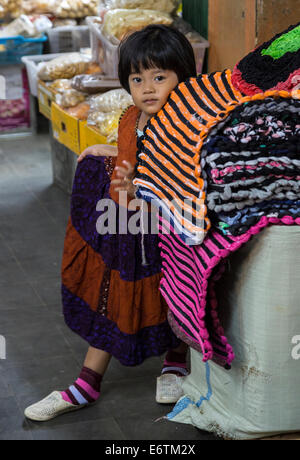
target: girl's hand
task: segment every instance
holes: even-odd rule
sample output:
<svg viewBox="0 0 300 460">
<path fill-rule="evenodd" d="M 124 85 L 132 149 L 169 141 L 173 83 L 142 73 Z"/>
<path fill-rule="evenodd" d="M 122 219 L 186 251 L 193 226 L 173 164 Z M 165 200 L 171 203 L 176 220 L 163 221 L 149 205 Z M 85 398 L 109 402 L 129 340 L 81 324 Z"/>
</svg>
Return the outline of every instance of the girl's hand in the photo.
<svg viewBox="0 0 300 460">
<path fill-rule="evenodd" d="M 104 144 L 98 144 L 100 145 L 95 145 L 91 147 L 89 147 L 81 153 L 81 154 L 78 159 L 78 162 L 81 162 L 87 155 L 100 156 L 117 156 L 118 154 L 118 150 L 117 146 L 108 145 Z"/>
<path fill-rule="evenodd" d="M 115 188 L 115 192 L 125 191 L 129 194 L 127 195 L 134 197 L 135 195 L 136 188 L 133 184 L 132 182 L 134 177 L 134 167 L 129 162 L 125 161 L 123 161 L 124 166 L 122 167 L 116 167 L 117 175 L 120 179 L 116 179 L 111 181 L 111 183 Z"/>
</svg>

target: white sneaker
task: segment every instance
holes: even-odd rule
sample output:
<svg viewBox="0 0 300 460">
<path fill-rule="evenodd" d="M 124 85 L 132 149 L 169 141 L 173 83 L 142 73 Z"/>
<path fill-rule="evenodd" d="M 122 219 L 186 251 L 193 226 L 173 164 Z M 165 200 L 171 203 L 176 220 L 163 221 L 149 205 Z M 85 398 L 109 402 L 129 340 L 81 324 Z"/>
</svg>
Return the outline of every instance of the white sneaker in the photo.
<svg viewBox="0 0 300 460">
<path fill-rule="evenodd" d="M 86 404 L 82 405 L 74 405 L 64 400 L 60 392 L 55 391 L 44 399 L 32 405 L 25 409 L 24 415 L 29 419 L 35 421 L 47 421 L 52 419 L 62 414 L 80 409 L 86 406 Z"/>
<path fill-rule="evenodd" d="M 182 386 L 184 377 L 179 377 L 174 374 L 166 373 L 157 378 L 156 397 L 156 402 L 163 404 L 169 404 L 176 403 L 183 395 L 183 391 Z"/>
</svg>

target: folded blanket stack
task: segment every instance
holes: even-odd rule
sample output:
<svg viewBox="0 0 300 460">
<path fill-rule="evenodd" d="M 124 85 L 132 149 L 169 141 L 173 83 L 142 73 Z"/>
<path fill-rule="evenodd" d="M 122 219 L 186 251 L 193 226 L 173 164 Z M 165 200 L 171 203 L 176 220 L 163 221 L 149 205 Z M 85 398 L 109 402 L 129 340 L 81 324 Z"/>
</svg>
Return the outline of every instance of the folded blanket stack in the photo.
<svg viewBox="0 0 300 460">
<path fill-rule="evenodd" d="M 221 123 L 211 132 L 202 149 L 201 161 L 202 173 L 207 185 L 206 196 L 212 222 L 226 234 L 237 235 L 243 234 L 264 216 L 280 220 L 287 224 L 300 223 L 300 116 L 300 101 L 296 99 L 272 98 L 267 98 L 242 104 L 232 111 L 226 121 Z"/>
</svg>

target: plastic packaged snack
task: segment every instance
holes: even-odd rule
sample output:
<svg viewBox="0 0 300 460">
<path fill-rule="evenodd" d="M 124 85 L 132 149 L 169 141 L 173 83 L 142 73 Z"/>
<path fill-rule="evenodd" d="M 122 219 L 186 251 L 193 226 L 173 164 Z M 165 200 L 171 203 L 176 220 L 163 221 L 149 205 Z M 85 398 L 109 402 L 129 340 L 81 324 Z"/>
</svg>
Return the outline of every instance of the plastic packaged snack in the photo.
<svg viewBox="0 0 300 460">
<path fill-rule="evenodd" d="M 99 96 L 96 96 L 91 99 L 91 110 L 93 111 L 106 113 L 111 111 L 118 110 L 122 111 L 126 109 L 131 105 L 133 105 L 133 100 L 130 94 L 128 94 L 126 90 L 122 89 L 115 89 L 117 90 L 112 90 L 105 93 Z"/>
<path fill-rule="evenodd" d="M 52 13 L 55 3 L 56 0 L 21 0 L 22 7 L 22 11 L 26 14 L 41 14 Z"/>
<path fill-rule="evenodd" d="M 99 8 L 99 0 L 56 0 L 53 10 L 54 15 L 59 18 L 83 18 L 89 16 L 97 16 Z"/>
<path fill-rule="evenodd" d="M 73 89 L 71 84 L 72 82 L 72 80 L 68 79 L 57 79 L 59 80 L 55 80 L 50 86 L 50 88 L 58 92 L 58 93 L 62 93 L 65 91 Z"/>
<path fill-rule="evenodd" d="M 102 135 L 106 137 L 109 143 L 118 141 L 118 130 L 119 120 L 124 110 L 133 104 L 132 97 L 123 89 L 118 89 L 116 90 L 112 90 L 99 96 L 93 97 L 91 98 L 90 103 L 91 108 L 88 119 L 88 124 L 96 126 Z"/>
<path fill-rule="evenodd" d="M 109 113 L 99 112 L 90 113 L 88 119 L 88 124 L 96 127 L 103 136 L 107 138 L 107 142 L 110 143 L 116 142 L 118 139 L 118 131 L 119 121 L 123 111 L 121 110 L 116 110 Z"/>
<path fill-rule="evenodd" d="M 79 53 L 72 53 L 65 55 L 63 55 L 48 62 L 44 63 L 39 66 L 38 75 L 39 78 L 44 81 L 53 81 L 59 79 L 68 79 L 72 78 L 76 75 L 84 73 L 88 67 L 90 63 L 90 57 Z"/>
<path fill-rule="evenodd" d="M 67 90 L 62 93 L 58 93 L 56 96 L 56 103 L 60 106 L 64 108 L 67 108 L 74 107 L 81 103 L 85 101 L 86 97 L 86 95 L 73 89 L 68 89 L 70 90 Z"/>
<path fill-rule="evenodd" d="M 16 19 L 11 22 L 5 27 L 0 31 L 0 38 L 2 37 L 6 38 L 10 37 L 14 37 L 20 35 L 26 37 L 34 37 L 37 33 L 36 29 L 33 23 L 28 16 L 24 15 L 21 15 L 20 17 Z"/>
<path fill-rule="evenodd" d="M 107 12 L 104 17 L 102 32 L 109 38 L 120 40 L 125 36 L 135 31 L 143 28 L 150 24 L 158 24 L 171 25 L 173 21 L 172 17 L 167 13 L 151 10 L 125 9 L 115 9 Z"/>
<path fill-rule="evenodd" d="M 96 73 L 91 75 L 79 75 L 74 77 L 72 81 L 72 88 L 90 94 L 94 94 L 105 91 L 104 90 L 112 87 L 115 88 L 120 86 L 119 80 L 113 80 L 104 76 L 102 73 Z"/>
<path fill-rule="evenodd" d="M 89 75 L 97 73 L 101 73 L 102 71 L 102 70 L 96 62 L 91 62 L 88 67 L 86 71 L 85 70 L 85 74 Z M 90 52 L 90 56 L 92 56 L 91 54 Z M 81 51 L 82 53 L 82 50 Z"/>
<path fill-rule="evenodd" d="M 87 120 L 89 114 L 90 108 L 90 106 L 88 102 L 83 102 L 77 105 L 77 106 L 66 109 L 66 110 L 69 114 L 70 115 L 82 121 Z"/>
<path fill-rule="evenodd" d="M 177 11 L 181 0 L 120 0 L 102 0 L 103 7 L 109 10 L 114 9 L 150 9 L 164 12 L 172 14 Z"/>
<path fill-rule="evenodd" d="M 3 18 L 7 16 L 18 17 L 21 13 L 21 6 L 22 0 L 0 0 L 0 18 Z"/>
</svg>

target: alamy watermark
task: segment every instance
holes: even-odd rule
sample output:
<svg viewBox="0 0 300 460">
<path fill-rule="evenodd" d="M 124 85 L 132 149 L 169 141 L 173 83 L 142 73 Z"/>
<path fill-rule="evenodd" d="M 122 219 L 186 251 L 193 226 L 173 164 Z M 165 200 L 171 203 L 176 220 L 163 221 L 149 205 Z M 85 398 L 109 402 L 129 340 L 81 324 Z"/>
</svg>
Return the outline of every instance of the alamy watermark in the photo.
<svg viewBox="0 0 300 460">
<path fill-rule="evenodd" d="M 0 360 L 5 360 L 6 358 L 6 340 L 4 336 L 0 335 Z"/>
<path fill-rule="evenodd" d="M 292 344 L 295 345 L 292 350 L 291 354 L 293 359 L 295 360 L 299 360 L 300 358 L 300 335 L 297 335 L 293 337 L 291 341 Z"/>
<path fill-rule="evenodd" d="M 96 210 L 101 213 L 96 223 L 96 227 L 98 234 L 103 235 L 127 234 L 134 235 L 141 233 L 145 235 L 150 234 L 154 235 L 160 233 L 169 234 L 172 228 L 175 233 L 180 234 L 184 233 L 188 236 L 195 233 L 203 231 L 205 214 L 205 209 L 204 201 L 200 199 L 193 200 L 189 199 L 185 199 L 179 203 L 176 199 L 172 201 L 166 200 L 158 201 L 153 199 L 147 204 L 143 199 L 128 199 L 128 193 L 123 191 L 119 193 L 119 206 L 110 198 L 100 200 L 97 204 Z M 159 228 L 159 216 L 163 216 L 164 222 L 163 227 Z"/>
</svg>

